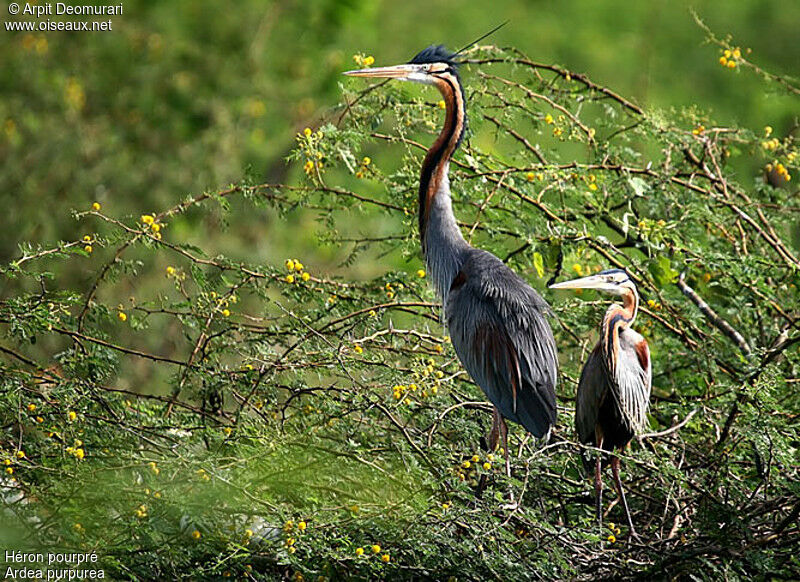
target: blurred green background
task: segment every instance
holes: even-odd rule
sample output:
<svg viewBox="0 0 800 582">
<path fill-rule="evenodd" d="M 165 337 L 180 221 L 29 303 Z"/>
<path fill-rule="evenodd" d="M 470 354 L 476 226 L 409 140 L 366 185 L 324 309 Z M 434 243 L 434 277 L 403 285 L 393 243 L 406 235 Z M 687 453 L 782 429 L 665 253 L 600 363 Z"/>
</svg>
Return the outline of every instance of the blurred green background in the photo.
<svg viewBox="0 0 800 582">
<path fill-rule="evenodd" d="M 378 65 L 404 61 L 431 42 L 458 48 L 505 19 L 511 22 L 486 42 L 518 47 L 536 61 L 561 64 L 644 104 L 665 109 L 705 104 L 718 123 L 738 122 L 753 129 L 772 124 L 780 137 L 794 125 L 796 113 L 789 99 L 762 91 L 753 73 L 728 70 L 718 64 L 719 49 L 704 43 L 704 34 L 691 17 L 692 6 L 714 31 L 733 34 L 733 44 L 753 50 L 748 59 L 777 74 L 794 74 L 800 61 L 797 27 L 800 22 L 800 3 L 776 0 L 623 2 L 584 0 L 497 3 L 489 9 L 484 2 L 370 2 L 355 0 L 319 0 L 300 3 L 241 1 L 233 5 L 207 1 L 162 2 L 126 0 L 123 15 L 113 17 L 112 33 L 0 33 L 0 124 L 0 194 L 4 210 L 0 216 L 0 260 L 7 261 L 18 255 L 17 244 L 26 240 L 44 244 L 85 234 L 69 211 L 86 209 L 95 199 L 116 217 L 160 210 L 191 194 L 213 191 L 246 177 L 259 183 L 292 180 L 302 171 L 285 163 L 296 132 L 319 123 L 340 98 L 341 71 L 354 67 L 353 54 L 373 55 Z M 236 215 L 236 236 L 231 236 L 224 223 L 193 222 L 191 214 L 171 224 L 173 234 L 186 241 L 201 240 L 222 252 L 252 260 L 279 261 L 288 256 L 315 256 L 315 267 L 333 272 L 344 255 L 335 249 L 320 252 L 313 217 L 301 211 L 281 217 L 249 210 Z"/>
</svg>

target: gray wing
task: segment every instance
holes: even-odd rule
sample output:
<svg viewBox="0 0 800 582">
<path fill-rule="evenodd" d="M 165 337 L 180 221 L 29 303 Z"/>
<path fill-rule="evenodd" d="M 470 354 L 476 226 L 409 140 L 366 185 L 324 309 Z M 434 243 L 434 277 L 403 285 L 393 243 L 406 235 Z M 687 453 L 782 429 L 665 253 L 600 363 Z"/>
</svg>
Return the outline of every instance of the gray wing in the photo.
<svg viewBox="0 0 800 582">
<path fill-rule="evenodd" d="M 647 415 L 651 390 L 652 376 L 652 370 L 648 344 L 642 336 L 632 329 L 628 328 L 620 332 L 619 351 L 615 382 L 615 396 L 619 401 L 625 418 L 634 434 L 640 434 L 647 424 Z"/>
<path fill-rule="evenodd" d="M 603 448 L 607 450 L 623 446 L 646 425 L 651 385 L 651 366 L 647 341 L 632 329 L 627 328 L 620 331 L 619 350 L 615 356 L 616 364 L 614 374 L 610 372 L 600 342 L 595 346 L 582 370 L 576 397 L 576 430 L 581 443 L 598 446 L 596 431 L 598 427 L 603 435 Z"/>
<path fill-rule="evenodd" d="M 575 418 L 577 435 L 581 443 L 596 446 L 596 427 L 601 404 L 609 389 L 607 373 L 600 344 L 597 344 L 591 353 L 582 370 L 576 396 L 576 414 Z"/>
<path fill-rule="evenodd" d="M 519 423 L 538 438 L 544 436 L 556 420 L 555 388 L 557 373 L 556 349 L 551 329 L 545 317 L 548 307 L 545 301 L 528 285 L 495 256 L 485 251 L 472 249 L 453 281 L 445 305 L 445 311 L 452 342 L 458 356 L 467 371 L 505 418 Z"/>
</svg>

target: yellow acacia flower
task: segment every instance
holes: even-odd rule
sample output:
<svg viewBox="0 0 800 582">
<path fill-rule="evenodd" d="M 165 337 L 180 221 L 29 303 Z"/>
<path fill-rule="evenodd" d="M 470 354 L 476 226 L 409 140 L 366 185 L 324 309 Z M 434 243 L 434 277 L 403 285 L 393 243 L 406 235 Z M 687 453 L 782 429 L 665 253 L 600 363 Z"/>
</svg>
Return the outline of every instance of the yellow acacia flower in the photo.
<svg viewBox="0 0 800 582">
<path fill-rule="evenodd" d="M 231 314 L 230 310 L 226 309 L 223 309 L 222 312 L 221 312 L 224 317 L 229 317 Z"/>
<path fill-rule="evenodd" d="M 310 175 L 314 168 L 314 164 L 311 160 L 307 160 L 304 165 L 304 169 L 305 173 Z"/>
<path fill-rule="evenodd" d="M 422 269 L 419 269 L 416 274 L 417 274 L 418 278 L 422 278 L 426 277 L 426 271 Z"/>
<path fill-rule="evenodd" d="M 93 252 L 93 248 L 91 245 L 88 245 L 84 246 L 84 251 L 87 253 L 91 254 Z"/>
<path fill-rule="evenodd" d="M 390 557 L 389 554 L 385 554 L 381 556 L 381 558 L 382 562 L 387 563 L 390 561 Z"/>
<path fill-rule="evenodd" d="M 295 279 L 293 275 L 290 274 L 285 277 L 285 281 L 288 283 L 294 283 Z"/>
<path fill-rule="evenodd" d="M 145 214 L 147 215 L 142 215 L 140 218 L 141 222 L 145 224 L 150 225 L 154 223 L 154 217 L 151 215 Z"/>
<path fill-rule="evenodd" d="M 545 123 L 549 124 L 553 124 L 554 122 L 552 115 L 548 114 L 547 114 L 544 119 Z"/>
<path fill-rule="evenodd" d="M 483 469 L 488 471 L 489 470 L 492 468 L 492 464 L 489 462 L 484 462 L 483 467 Z"/>
<path fill-rule="evenodd" d="M 376 554 L 381 552 L 381 546 L 377 544 L 374 545 L 372 545 L 371 548 L 372 552 Z"/>
<path fill-rule="evenodd" d="M 127 314 L 121 311 L 117 315 L 120 321 L 125 322 L 127 319 Z"/>
<path fill-rule="evenodd" d="M 293 271 L 294 269 L 294 262 L 292 259 L 288 259 L 285 263 L 286 268 L 290 271 Z"/>
<path fill-rule="evenodd" d="M 362 547 L 358 547 L 355 551 L 356 556 L 361 556 L 364 554 L 364 550 Z"/>
<path fill-rule="evenodd" d="M 91 207 L 93 211 L 100 211 L 101 209 L 101 204 L 97 202 L 94 202 Z"/>
<path fill-rule="evenodd" d="M 363 158 L 362 162 L 364 166 L 367 166 L 371 164 L 371 158 L 367 156 Z"/>
<path fill-rule="evenodd" d="M 301 278 L 303 281 L 307 281 L 310 279 L 310 275 L 308 272 L 304 272 L 303 274 L 302 272 Z"/>
<path fill-rule="evenodd" d="M 353 349 L 354 349 L 355 352 L 359 354 L 363 353 L 363 349 L 360 345 L 356 344 Z"/>
<path fill-rule="evenodd" d="M 27 406 L 28 411 L 32 412 L 36 410 L 37 408 L 36 404 L 32 403 L 29 403 Z"/>
<path fill-rule="evenodd" d="M 303 531 L 306 529 L 307 525 L 305 521 L 299 521 L 297 525 L 297 527 L 299 531 Z"/>
<path fill-rule="evenodd" d="M 198 530 L 194 530 L 191 535 L 191 537 L 195 540 L 199 540 L 202 536 L 201 532 Z"/>
<path fill-rule="evenodd" d="M 307 138 L 311 136 L 312 134 L 312 130 L 308 127 L 306 127 L 303 131 L 304 136 Z"/>
<path fill-rule="evenodd" d="M 75 420 L 77 416 L 75 412 L 73 411 L 69 411 L 67 415 L 68 416 L 68 420 L 71 422 Z"/>
<path fill-rule="evenodd" d="M 169 265 L 166 269 L 167 276 L 174 276 L 176 271 L 174 267 L 170 266 Z"/>
<path fill-rule="evenodd" d="M 446 109 L 446 104 L 444 100 L 441 100 L 437 102 L 437 107 L 441 109 Z"/>
</svg>

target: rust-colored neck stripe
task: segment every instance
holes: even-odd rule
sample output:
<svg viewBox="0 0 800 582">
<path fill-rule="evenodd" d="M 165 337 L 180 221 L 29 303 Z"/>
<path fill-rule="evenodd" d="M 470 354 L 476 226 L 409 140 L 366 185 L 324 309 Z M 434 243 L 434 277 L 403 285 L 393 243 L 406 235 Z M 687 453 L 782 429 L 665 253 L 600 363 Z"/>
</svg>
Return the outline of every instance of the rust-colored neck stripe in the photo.
<svg viewBox="0 0 800 582">
<path fill-rule="evenodd" d="M 620 330 L 630 325 L 634 320 L 638 310 L 639 297 L 634 288 L 627 288 L 626 293 L 622 296 L 623 302 L 622 306 L 615 304 L 608 310 L 603 320 L 602 327 L 603 340 L 602 343 L 604 352 L 609 369 L 614 374 L 616 370 L 616 363 L 620 348 L 619 343 L 619 334 Z"/>
<path fill-rule="evenodd" d="M 446 109 L 445 124 L 440 134 L 429 150 L 422 165 L 419 192 L 419 228 L 422 247 L 424 253 L 426 246 L 425 241 L 431 206 L 443 180 L 448 163 L 461 142 L 466 124 L 465 108 L 463 90 L 457 75 L 449 70 L 435 76 L 435 84 L 444 98 Z"/>
</svg>

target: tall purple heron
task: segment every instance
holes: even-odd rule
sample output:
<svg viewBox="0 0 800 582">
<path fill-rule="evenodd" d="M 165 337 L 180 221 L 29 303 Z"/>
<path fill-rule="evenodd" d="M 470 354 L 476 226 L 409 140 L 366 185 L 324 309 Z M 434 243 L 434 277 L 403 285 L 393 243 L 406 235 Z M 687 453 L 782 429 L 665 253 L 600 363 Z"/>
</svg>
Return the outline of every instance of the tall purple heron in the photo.
<svg viewBox="0 0 800 582">
<path fill-rule="evenodd" d="M 492 430 L 489 435 L 489 446 L 494 451 L 501 437 L 508 467 L 507 427 L 504 419 L 509 419 L 522 425 L 539 439 L 546 435 L 556 420 L 555 388 L 557 379 L 557 361 L 554 337 L 545 315 L 549 308 L 543 298 L 498 258 L 487 251 L 472 247 L 463 237 L 453 212 L 448 174 L 450 160 L 462 141 L 467 124 L 466 99 L 459 75 L 457 57 L 440 45 L 427 47 L 406 64 L 349 71 L 344 74 L 357 77 L 394 79 L 432 85 L 440 91 L 446 106 L 444 126 L 422 162 L 419 190 L 419 231 L 422 250 L 429 275 L 443 304 L 446 323 L 456 353 L 466 370 L 494 405 Z"/>
<path fill-rule="evenodd" d="M 639 298 L 635 284 L 624 270 L 614 269 L 583 278 L 551 285 L 552 289 L 594 289 L 620 296 L 623 304 L 612 304 L 606 312 L 600 327 L 600 338 L 583 368 L 578 385 L 576 409 L 576 428 L 580 443 L 611 452 L 610 461 L 614 482 L 624 509 L 627 521 L 633 535 L 635 531 L 619 474 L 620 460 L 613 450 L 625 448 L 636 434 L 640 433 L 646 425 L 652 378 L 651 363 L 647 341 L 631 327 L 637 315 Z M 602 469 L 609 461 L 607 455 L 597 455 L 594 466 L 597 519 L 602 524 Z M 591 470 L 591 463 L 584 454 L 583 459 L 587 470 Z"/>
</svg>

